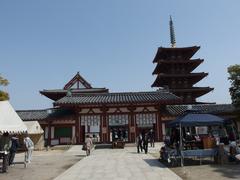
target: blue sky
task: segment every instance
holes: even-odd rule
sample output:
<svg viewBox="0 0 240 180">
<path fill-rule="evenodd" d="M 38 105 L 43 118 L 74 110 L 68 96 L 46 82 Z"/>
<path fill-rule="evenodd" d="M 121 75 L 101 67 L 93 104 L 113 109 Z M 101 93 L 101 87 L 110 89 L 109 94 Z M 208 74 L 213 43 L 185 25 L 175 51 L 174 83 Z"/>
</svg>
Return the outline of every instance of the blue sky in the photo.
<svg viewBox="0 0 240 180">
<path fill-rule="evenodd" d="M 227 66 L 240 63 L 240 21 L 239 0 L 203 0 L 199 1 L 189 0 L 148 0 L 90 0 L 86 1 L 76 0 L 67 1 L 60 0 L 42 1 L 25 0 L 17 1 L 1 0 L 0 5 L 0 73 L 10 81 L 10 85 L 4 89 L 10 93 L 10 100 L 15 109 L 34 109 L 51 107 L 53 102 L 39 94 L 39 90 L 61 88 L 78 72 L 95 87 L 108 87 L 111 92 L 120 91 L 147 91 L 156 90 L 150 87 L 156 77 L 151 75 L 156 65 L 152 61 L 159 46 L 169 46 L 169 14 L 173 17 L 176 35 L 177 47 L 197 45 L 202 46 L 194 57 L 206 59 L 194 72 L 208 72 L 209 76 L 196 85 L 215 87 L 214 91 L 200 98 L 199 101 L 223 103 L 231 103 L 228 89 L 230 85 L 227 79 Z"/>
</svg>

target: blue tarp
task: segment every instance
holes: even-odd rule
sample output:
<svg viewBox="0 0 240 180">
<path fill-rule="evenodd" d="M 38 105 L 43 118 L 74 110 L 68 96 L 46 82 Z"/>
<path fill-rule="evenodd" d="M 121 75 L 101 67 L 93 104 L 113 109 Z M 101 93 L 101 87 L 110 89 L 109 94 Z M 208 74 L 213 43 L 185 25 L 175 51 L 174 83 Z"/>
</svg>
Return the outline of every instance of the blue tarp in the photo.
<svg viewBox="0 0 240 180">
<path fill-rule="evenodd" d="M 197 157 L 201 158 L 206 157 L 212 157 L 216 155 L 217 153 L 217 149 L 199 149 L 195 150 L 186 150 L 182 151 L 183 158 L 184 157 Z"/>
<path fill-rule="evenodd" d="M 199 113 L 188 113 L 181 116 L 177 118 L 178 119 L 172 121 L 168 123 L 167 122 L 167 127 L 179 127 L 180 121 L 182 127 L 191 126 L 208 126 L 219 125 L 223 125 L 224 123 L 224 119 L 220 117 L 211 114 Z"/>
</svg>

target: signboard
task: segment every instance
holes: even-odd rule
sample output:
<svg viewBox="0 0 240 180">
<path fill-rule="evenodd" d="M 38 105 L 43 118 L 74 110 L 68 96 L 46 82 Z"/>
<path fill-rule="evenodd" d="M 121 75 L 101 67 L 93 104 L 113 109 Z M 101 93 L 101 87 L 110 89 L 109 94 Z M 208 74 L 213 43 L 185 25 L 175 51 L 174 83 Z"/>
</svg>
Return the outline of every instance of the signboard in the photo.
<svg viewBox="0 0 240 180">
<path fill-rule="evenodd" d="M 206 126 L 202 126 L 200 127 L 196 127 L 196 133 L 200 135 L 203 134 L 208 134 L 208 127 Z"/>
<path fill-rule="evenodd" d="M 105 127 L 102 128 L 102 133 L 105 133 L 103 134 L 107 133 L 107 128 Z"/>
<path fill-rule="evenodd" d="M 131 133 L 135 133 L 135 127 L 130 127 L 130 131 Z"/>
</svg>

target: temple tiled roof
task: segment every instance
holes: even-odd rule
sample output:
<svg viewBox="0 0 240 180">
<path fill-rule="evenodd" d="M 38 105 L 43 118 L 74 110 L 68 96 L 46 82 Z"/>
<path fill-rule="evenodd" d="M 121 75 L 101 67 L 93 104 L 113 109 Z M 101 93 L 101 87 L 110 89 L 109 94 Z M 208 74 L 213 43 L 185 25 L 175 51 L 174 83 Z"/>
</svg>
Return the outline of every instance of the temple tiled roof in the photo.
<svg viewBox="0 0 240 180">
<path fill-rule="evenodd" d="M 90 105 L 109 104 L 128 104 L 135 103 L 133 104 L 142 103 L 166 103 L 173 102 L 178 103 L 176 102 L 181 102 L 181 98 L 180 98 L 173 94 L 168 92 L 169 91 L 160 90 L 162 91 L 142 92 L 129 92 L 113 93 L 109 93 L 89 94 L 74 94 L 71 96 L 66 96 L 59 100 L 54 103 L 56 105 L 72 104 L 85 105 Z"/>
<path fill-rule="evenodd" d="M 73 114 L 74 112 L 70 110 L 62 109 L 56 109 L 52 108 L 52 109 L 32 110 L 20 110 L 16 111 L 18 115 L 19 115 L 21 119 L 25 121 L 40 120 L 44 120 L 52 118 L 62 117 L 64 116 Z"/>
<path fill-rule="evenodd" d="M 196 105 L 167 105 L 166 108 L 167 112 L 172 115 L 180 115 L 182 114 L 186 111 L 190 109 L 193 110 L 200 111 L 206 113 L 224 113 L 233 112 L 235 109 L 233 105 L 231 104 L 198 104 Z"/>
<path fill-rule="evenodd" d="M 40 91 L 41 94 L 55 101 L 58 100 L 67 95 L 68 92 L 75 93 L 75 94 L 80 93 L 78 94 L 83 93 L 107 93 L 109 90 L 105 88 L 81 88 L 77 89 L 72 89 L 68 90 L 64 89 L 60 89 L 44 90 Z"/>
<path fill-rule="evenodd" d="M 88 93 L 102 91 L 108 91 L 108 89 L 104 88 L 88 88 L 90 89 L 85 88 L 82 88 L 78 89 L 71 89 L 71 92 L 74 93 Z M 69 90 L 61 89 L 54 89 L 50 90 L 45 90 L 39 92 L 41 93 L 67 93 L 68 91 Z"/>
<path fill-rule="evenodd" d="M 235 109 L 233 105 L 229 104 L 199 104 L 197 105 L 168 105 L 167 104 L 165 113 L 175 116 L 181 115 L 191 107 L 192 110 L 195 110 L 206 113 L 217 113 L 215 114 L 224 113 L 230 113 L 234 111 Z M 48 119 L 62 117 L 74 114 L 74 112 L 70 110 L 62 109 L 45 109 L 41 110 L 23 110 L 17 111 L 17 112 L 21 119 L 25 121 L 42 120 L 46 120 Z"/>
</svg>

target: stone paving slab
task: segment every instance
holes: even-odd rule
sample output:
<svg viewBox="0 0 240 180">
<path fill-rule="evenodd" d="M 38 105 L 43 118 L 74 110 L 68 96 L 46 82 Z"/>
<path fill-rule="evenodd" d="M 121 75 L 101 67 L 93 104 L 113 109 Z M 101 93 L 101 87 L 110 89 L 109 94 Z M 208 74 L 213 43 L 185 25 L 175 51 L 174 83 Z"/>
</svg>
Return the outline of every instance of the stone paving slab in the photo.
<svg viewBox="0 0 240 180">
<path fill-rule="evenodd" d="M 150 155 L 142 153 L 138 154 L 135 147 L 127 147 L 123 149 L 101 149 L 93 151 L 91 155 L 83 159 L 77 163 L 55 179 L 56 180 L 67 180 L 71 179 L 76 180 L 100 180 L 98 179 L 107 180 L 140 180 L 180 180 L 181 178 L 164 166 L 157 160 Z"/>
</svg>

